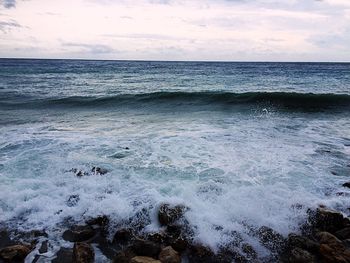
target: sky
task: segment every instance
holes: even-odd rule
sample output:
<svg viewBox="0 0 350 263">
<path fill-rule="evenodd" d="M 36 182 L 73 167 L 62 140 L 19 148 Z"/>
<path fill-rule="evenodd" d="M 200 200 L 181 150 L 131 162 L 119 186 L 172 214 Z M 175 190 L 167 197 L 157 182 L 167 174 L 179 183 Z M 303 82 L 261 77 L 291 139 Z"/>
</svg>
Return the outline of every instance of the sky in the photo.
<svg viewBox="0 0 350 263">
<path fill-rule="evenodd" d="M 350 61 L 350 0 L 186 0 L 30 0 L 0 0 L 0 57 L 27 58 L 64 58 L 130 60 L 179 60 L 204 61 Z"/>
</svg>

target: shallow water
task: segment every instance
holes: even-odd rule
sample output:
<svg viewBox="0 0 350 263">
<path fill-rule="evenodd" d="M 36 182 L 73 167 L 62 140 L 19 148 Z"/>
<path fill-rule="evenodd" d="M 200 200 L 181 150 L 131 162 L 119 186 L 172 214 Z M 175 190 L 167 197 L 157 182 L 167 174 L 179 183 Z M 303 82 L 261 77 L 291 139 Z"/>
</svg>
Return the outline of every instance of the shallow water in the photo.
<svg viewBox="0 0 350 263">
<path fill-rule="evenodd" d="M 249 227 L 269 226 L 284 235 L 297 230 L 306 217 L 306 209 L 322 204 L 348 213 L 349 196 L 338 196 L 337 192 L 350 192 L 340 186 L 349 179 L 350 166 L 350 64 L 299 63 L 194 63 L 67 61 L 0 60 L 0 222 L 8 227 L 22 230 L 45 229 L 53 240 L 61 235 L 63 222 L 69 217 L 79 222 L 91 217 L 107 213 L 115 223 L 132 218 L 145 208 L 151 212 L 151 221 L 144 231 L 158 230 L 156 211 L 161 202 L 182 203 L 191 209 L 184 215 L 193 228 L 195 239 L 216 249 L 231 240 L 230 231 L 238 231 L 263 256 L 269 252 L 248 231 Z M 94 165 L 110 170 L 106 175 L 77 177 L 68 170 L 74 168 L 89 171 Z M 70 195 L 79 195 L 78 202 L 68 202 Z"/>
</svg>

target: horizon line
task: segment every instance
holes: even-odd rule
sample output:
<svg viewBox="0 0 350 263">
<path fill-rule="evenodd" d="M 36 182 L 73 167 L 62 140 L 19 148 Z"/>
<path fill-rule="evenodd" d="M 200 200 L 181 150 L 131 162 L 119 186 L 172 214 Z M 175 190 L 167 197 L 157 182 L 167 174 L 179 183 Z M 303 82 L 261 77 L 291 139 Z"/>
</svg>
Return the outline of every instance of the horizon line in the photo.
<svg viewBox="0 0 350 263">
<path fill-rule="evenodd" d="M 248 60 L 244 61 L 240 60 L 160 60 L 148 59 L 150 60 L 142 59 L 105 59 L 83 58 L 40 58 L 34 57 L 30 58 L 26 57 L 0 57 L 0 59 L 13 60 L 65 60 L 88 61 L 99 61 L 132 62 L 178 62 L 201 63 L 330 63 L 349 64 L 350 61 L 281 61 L 265 60 L 267 61 L 261 60 Z"/>
</svg>

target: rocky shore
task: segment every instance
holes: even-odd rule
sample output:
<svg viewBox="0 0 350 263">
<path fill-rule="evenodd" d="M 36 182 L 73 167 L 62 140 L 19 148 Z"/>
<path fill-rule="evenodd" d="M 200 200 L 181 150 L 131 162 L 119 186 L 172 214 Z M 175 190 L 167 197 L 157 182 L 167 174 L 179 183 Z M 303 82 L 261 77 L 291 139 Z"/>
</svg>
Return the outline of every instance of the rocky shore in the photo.
<svg viewBox="0 0 350 263">
<path fill-rule="evenodd" d="M 260 258 L 254 248 L 242 238 L 240 234 L 234 231 L 230 233 L 232 242 L 214 251 L 205 245 L 197 243 L 193 240 L 193 230 L 187 221 L 185 215 L 189 208 L 181 204 L 176 205 L 165 203 L 158 206 L 158 220 L 162 230 L 150 233 L 142 230 L 149 222 L 146 215 L 151 211 L 143 211 L 141 216 L 136 220 L 130 219 L 129 223 L 124 222 L 120 226 L 116 226 L 113 236 L 110 235 L 111 223 L 109 218 L 105 215 L 89 219 L 78 224 L 68 224 L 62 235 L 62 239 L 72 244 L 71 248 L 60 248 L 52 262 L 57 263 L 65 262 L 86 263 L 95 262 L 95 246 L 113 263 L 174 263 L 187 262 L 202 263 L 254 262 L 310 263 L 315 262 L 343 263 L 350 262 L 350 219 L 339 212 L 323 207 L 308 210 L 308 217 L 298 234 L 292 233 L 287 238 L 266 226 L 258 228 L 246 226 L 251 235 L 257 238 L 262 246 L 272 252 L 268 258 Z M 3 228 L 0 232 L 0 262 L 47 262 L 50 241 L 45 231 L 32 231 L 28 233 L 12 233 Z M 107 171 L 93 167 L 93 174 L 102 174 Z M 83 171 L 73 171 L 78 176 L 84 176 Z M 345 183 L 343 187 L 350 187 L 350 183 Z M 18 238 L 11 239 L 14 235 Z"/>
</svg>

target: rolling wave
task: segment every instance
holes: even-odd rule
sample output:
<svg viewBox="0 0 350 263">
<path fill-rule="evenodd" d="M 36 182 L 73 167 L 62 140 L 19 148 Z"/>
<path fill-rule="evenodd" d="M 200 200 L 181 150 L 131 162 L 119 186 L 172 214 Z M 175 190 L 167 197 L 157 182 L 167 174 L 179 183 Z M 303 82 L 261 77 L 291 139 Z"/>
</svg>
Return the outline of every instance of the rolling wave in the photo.
<svg viewBox="0 0 350 263">
<path fill-rule="evenodd" d="M 251 92 L 243 93 L 221 92 L 155 92 L 153 93 L 131 94 L 126 94 L 98 97 L 100 96 L 77 96 L 58 98 L 42 98 L 38 99 L 34 98 L 29 98 L 10 100 L 1 96 L 0 100 L 2 107 L 29 108 L 64 107 L 70 108 L 73 107 L 90 107 L 95 108 L 126 106 L 133 107 L 162 106 L 166 105 L 171 106 L 201 106 L 220 105 L 224 106 L 245 105 L 266 105 L 286 109 L 308 109 L 312 110 L 333 109 L 350 109 L 350 95 L 346 94 L 326 94 L 304 93 L 282 92 Z"/>
</svg>

